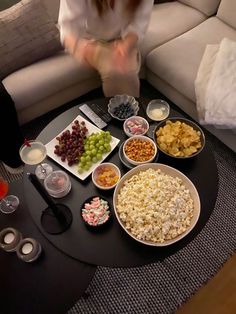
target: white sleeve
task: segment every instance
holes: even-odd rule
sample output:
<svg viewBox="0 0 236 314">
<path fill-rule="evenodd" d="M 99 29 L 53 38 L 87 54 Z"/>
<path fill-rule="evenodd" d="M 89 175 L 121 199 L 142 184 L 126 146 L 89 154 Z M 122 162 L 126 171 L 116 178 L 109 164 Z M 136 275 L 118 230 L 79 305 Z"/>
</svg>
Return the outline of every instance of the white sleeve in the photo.
<svg viewBox="0 0 236 314">
<path fill-rule="evenodd" d="M 151 13 L 153 8 L 154 0 L 143 0 L 137 9 L 130 24 L 125 28 L 123 29 L 122 34 L 122 38 L 124 38 L 127 34 L 131 32 L 137 34 L 139 43 L 141 42 L 144 36 L 148 26 L 150 19 Z"/>
<path fill-rule="evenodd" d="M 65 37 L 67 33 L 72 33 L 78 37 L 79 39 L 85 31 L 86 25 L 86 0 L 60 0 L 60 5 L 58 23 L 59 25 L 61 42 L 63 43 Z"/>
</svg>

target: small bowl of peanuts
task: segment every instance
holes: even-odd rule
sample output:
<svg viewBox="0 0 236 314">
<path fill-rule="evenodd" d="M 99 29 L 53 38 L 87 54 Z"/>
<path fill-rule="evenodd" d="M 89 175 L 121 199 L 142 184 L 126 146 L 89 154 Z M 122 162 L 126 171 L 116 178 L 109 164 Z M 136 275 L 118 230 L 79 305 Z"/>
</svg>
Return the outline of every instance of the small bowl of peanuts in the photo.
<svg viewBox="0 0 236 314">
<path fill-rule="evenodd" d="M 100 189 L 105 190 L 109 190 L 114 188 L 120 179 L 121 178 L 121 174 L 120 170 L 115 164 L 106 162 L 108 163 L 102 163 L 95 168 L 92 174 L 92 180 L 95 186 Z"/>
<path fill-rule="evenodd" d="M 126 140 L 124 143 L 123 148 L 123 154 L 126 160 L 130 163 L 134 165 L 139 165 L 152 162 L 155 158 L 157 153 L 157 147 L 154 141 L 148 137 L 147 136 L 139 135 L 134 135 Z"/>
</svg>

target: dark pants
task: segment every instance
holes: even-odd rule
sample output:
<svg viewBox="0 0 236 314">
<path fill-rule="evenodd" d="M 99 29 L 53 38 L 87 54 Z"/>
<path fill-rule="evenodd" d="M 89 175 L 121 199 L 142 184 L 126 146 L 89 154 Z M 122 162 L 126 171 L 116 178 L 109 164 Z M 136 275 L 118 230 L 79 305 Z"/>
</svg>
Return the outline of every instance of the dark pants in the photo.
<svg viewBox="0 0 236 314">
<path fill-rule="evenodd" d="M 23 143 L 24 139 L 19 125 L 16 111 L 14 103 L 11 97 L 6 90 L 3 84 L 0 82 L 0 116 L 1 120 L 0 125 L 0 160 L 9 166 L 13 168 L 19 167 L 22 163 L 19 154 L 19 149 Z"/>
</svg>

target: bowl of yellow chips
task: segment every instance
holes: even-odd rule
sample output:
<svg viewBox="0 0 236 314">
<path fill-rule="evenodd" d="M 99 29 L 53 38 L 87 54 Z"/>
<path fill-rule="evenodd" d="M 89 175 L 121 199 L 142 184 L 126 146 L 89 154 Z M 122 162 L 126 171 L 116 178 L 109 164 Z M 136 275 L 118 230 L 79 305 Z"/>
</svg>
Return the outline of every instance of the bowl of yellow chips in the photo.
<svg viewBox="0 0 236 314">
<path fill-rule="evenodd" d="M 198 125 L 192 121 L 185 118 L 177 117 L 173 117 L 165 120 L 158 124 L 154 130 L 154 140 L 158 147 L 160 151 L 169 156 L 179 159 L 183 159 L 195 157 L 197 155 L 202 151 L 205 145 L 205 136 L 202 129 Z"/>
</svg>

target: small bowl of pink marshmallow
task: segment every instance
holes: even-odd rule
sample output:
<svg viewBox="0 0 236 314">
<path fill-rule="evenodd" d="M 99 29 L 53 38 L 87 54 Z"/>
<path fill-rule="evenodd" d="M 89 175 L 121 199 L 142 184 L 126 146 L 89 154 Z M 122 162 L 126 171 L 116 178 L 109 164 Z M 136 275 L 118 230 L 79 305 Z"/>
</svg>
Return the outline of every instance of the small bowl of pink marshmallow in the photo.
<svg viewBox="0 0 236 314">
<path fill-rule="evenodd" d="M 132 116 L 130 117 L 124 121 L 123 125 L 123 129 L 125 133 L 128 137 L 131 137 L 135 135 L 145 135 L 147 132 L 149 128 L 149 124 L 147 120 L 144 118 L 140 116 Z"/>
</svg>

